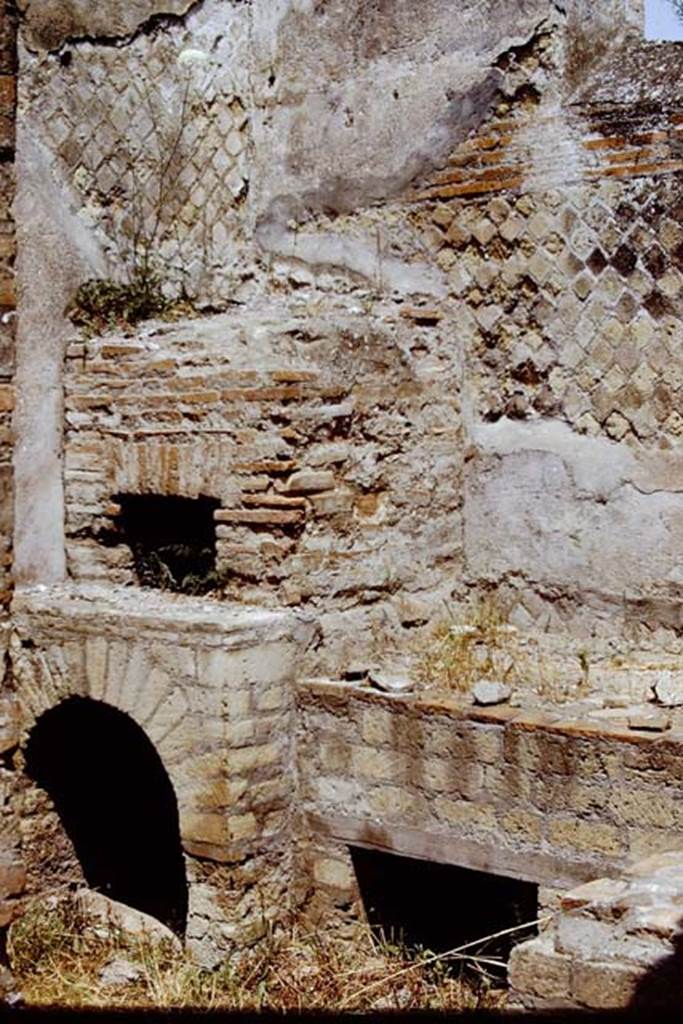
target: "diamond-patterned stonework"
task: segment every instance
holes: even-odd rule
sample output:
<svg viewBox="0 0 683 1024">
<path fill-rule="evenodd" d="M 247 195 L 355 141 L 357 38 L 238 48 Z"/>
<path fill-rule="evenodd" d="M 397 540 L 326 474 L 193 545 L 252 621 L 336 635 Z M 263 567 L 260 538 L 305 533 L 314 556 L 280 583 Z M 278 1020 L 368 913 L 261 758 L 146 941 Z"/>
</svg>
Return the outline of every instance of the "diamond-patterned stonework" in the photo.
<svg viewBox="0 0 683 1024">
<path fill-rule="evenodd" d="M 183 25 L 160 29 L 125 46 L 80 44 L 58 59 L 40 62 L 27 58 L 26 74 L 33 101 L 29 117 L 54 159 L 57 171 L 72 186 L 83 205 L 79 215 L 96 230 L 110 256 L 112 272 L 131 271 L 133 251 L 150 252 L 168 286 L 183 286 L 192 294 L 211 300 L 230 294 L 235 282 L 243 218 L 243 202 L 248 190 L 247 148 L 249 139 L 249 114 L 245 97 L 247 23 L 243 8 L 208 2 Z"/>
<path fill-rule="evenodd" d="M 489 200 L 459 200 L 432 204 L 415 216 L 429 235 L 429 246 L 441 265 L 449 268 L 451 292 L 462 305 L 462 323 L 469 340 L 470 371 L 480 415 L 486 419 L 559 415 L 582 432 L 668 447 L 680 440 L 683 402 L 679 323 L 683 285 L 683 183 L 679 174 L 664 177 L 604 182 L 542 193 L 499 195 Z"/>
</svg>

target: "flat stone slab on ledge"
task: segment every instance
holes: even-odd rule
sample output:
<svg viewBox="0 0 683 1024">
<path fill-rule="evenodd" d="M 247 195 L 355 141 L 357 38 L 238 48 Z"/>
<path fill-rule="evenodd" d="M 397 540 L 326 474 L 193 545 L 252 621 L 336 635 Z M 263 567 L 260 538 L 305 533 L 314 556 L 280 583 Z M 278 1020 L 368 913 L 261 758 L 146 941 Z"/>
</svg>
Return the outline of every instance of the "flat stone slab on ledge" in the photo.
<svg viewBox="0 0 683 1024">
<path fill-rule="evenodd" d="M 655 730 L 648 726 L 640 728 L 630 724 L 631 717 L 636 723 L 638 716 L 649 717 L 655 709 L 651 703 L 635 704 L 622 708 L 605 708 L 595 700 L 587 699 L 559 704 L 549 703 L 517 706 L 509 704 L 486 706 L 472 705 L 470 693 L 441 694 L 416 688 L 406 693 L 386 693 L 369 685 L 368 679 L 348 680 L 324 677 L 303 679 L 298 685 L 302 691 L 311 690 L 321 695 L 328 694 L 332 697 L 356 696 L 369 702 L 405 702 L 420 710 L 446 713 L 461 719 L 511 725 L 527 729 L 540 728 L 573 735 L 603 735 L 633 743 L 673 741 L 683 744 L 683 709 L 667 711 L 668 728 Z"/>
</svg>

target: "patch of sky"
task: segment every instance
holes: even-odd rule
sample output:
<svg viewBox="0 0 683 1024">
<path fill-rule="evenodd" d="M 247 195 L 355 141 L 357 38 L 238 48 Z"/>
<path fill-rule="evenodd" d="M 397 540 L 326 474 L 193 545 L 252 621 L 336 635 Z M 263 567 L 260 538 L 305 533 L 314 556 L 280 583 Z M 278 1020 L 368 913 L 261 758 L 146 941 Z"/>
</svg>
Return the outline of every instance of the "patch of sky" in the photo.
<svg viewBox="0 0 683 1024">
<path fill-rule="evenodd" d="M 683 41 L 683 0 L 645 0 L 645 36 L 648 41 Z"/>
</svg>

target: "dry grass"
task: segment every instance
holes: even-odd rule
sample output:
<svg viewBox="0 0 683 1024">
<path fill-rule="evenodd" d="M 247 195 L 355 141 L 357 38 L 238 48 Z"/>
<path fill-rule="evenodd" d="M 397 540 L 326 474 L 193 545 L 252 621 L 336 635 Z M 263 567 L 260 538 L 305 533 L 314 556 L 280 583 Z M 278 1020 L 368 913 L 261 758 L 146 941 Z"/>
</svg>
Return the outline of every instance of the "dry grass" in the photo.
<svg viewBox="0 0 683 1024">
<path fill-rule="evenodd" d="M 504 1004 L 505 992 L 488 978 L 485 955 L 457 957 L 451 962 L 430 955 L 427 951 L 409 954 L 405 949 L 376 941 L 367 928 L 360 926 L 355 941 L 337 942 L 333 936 L 294 928 L 270 936 L 265 943 L 212 971 L 204 970 L 174 949 L 118 934 L 101 935 L 84 921 L 74 903 L 62 899 L 46 910 L 45 900 L 28 907 L 23 917 L 13 926 L 9 951 L 11 963 L 27 1006 L 173 1008 L 296 1011 L 308 1010 L 435 1009 L 498 1009 Z M 140 968 L 137 980 L 114 987 L 103 985 L 99 972 L 115 958 L 122 958 Z"/>
<path fill-rule="evenodd" d="M 581 666 L 581 676 L 578 681 L 567 673 L 561 657 L 550 657 L 539 637 L 521 633 L 508 622 L 507 614 L 494 595 L 490 595 L 457 612 L 447 609 L 443 618 L 426 637 L 422 637 L 415 652 L 414 672 L 423 689 L 438 693 L 468 694 L 476 682 L 486 679 L 504 682 L 519 693 L 533 694 L 543 702 L 554 705 L 570 702 L 587 696 L 590 691 L 588 658 L 585 652 L 580 652 L 577 659 Z"/>
<path fill-rule="evenodd" d="M 507 617 L 494 598 L 488 597 L 479 601 L 468 611 L 447 616 L 422 643 L 417 655 L 415 669 L 417 677 L 425 688 L 463 693 L 467 693 L 478 680 L 493 679 L 513 686 L 521 681 L 520 670 L 526 660 L 515 628 L 507 624 Z"/>
</svg>

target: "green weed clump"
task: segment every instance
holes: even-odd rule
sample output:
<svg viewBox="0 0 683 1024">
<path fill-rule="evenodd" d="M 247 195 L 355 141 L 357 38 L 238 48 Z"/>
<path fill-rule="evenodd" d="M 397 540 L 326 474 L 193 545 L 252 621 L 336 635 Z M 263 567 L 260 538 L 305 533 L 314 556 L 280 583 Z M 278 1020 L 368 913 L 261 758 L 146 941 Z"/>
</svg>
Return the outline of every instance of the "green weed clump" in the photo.
<svg viewBox="0 0 683 1024">
<path fill-rule="evenodd" d="M 190 545 L 176 544 L 162 545 L 155 549 L 151 549 L 143 545 L 135 544 L 132 547 L 136 574 L 141 585 L 193 596 L 201 596 L 219 592 L 226 583 L 226 578 L 215 569 L 215 553 L 209 548 L 197 548 Z"/>
<path fill-rule="evenodd" d="M 67 312 L 74 325 L 81 327 L 90 337 L 107 331 L 127 329 L 142 321 L 156 317 L 170 320 L 194 314 L 194 308 L 187 298 L 171 300 L 164 296 L 160 277 L 149 272 L 139 271 L 126 282 L 119 282 L 108 279 L 91 279 L 80 286 Z"/>
</svg>

